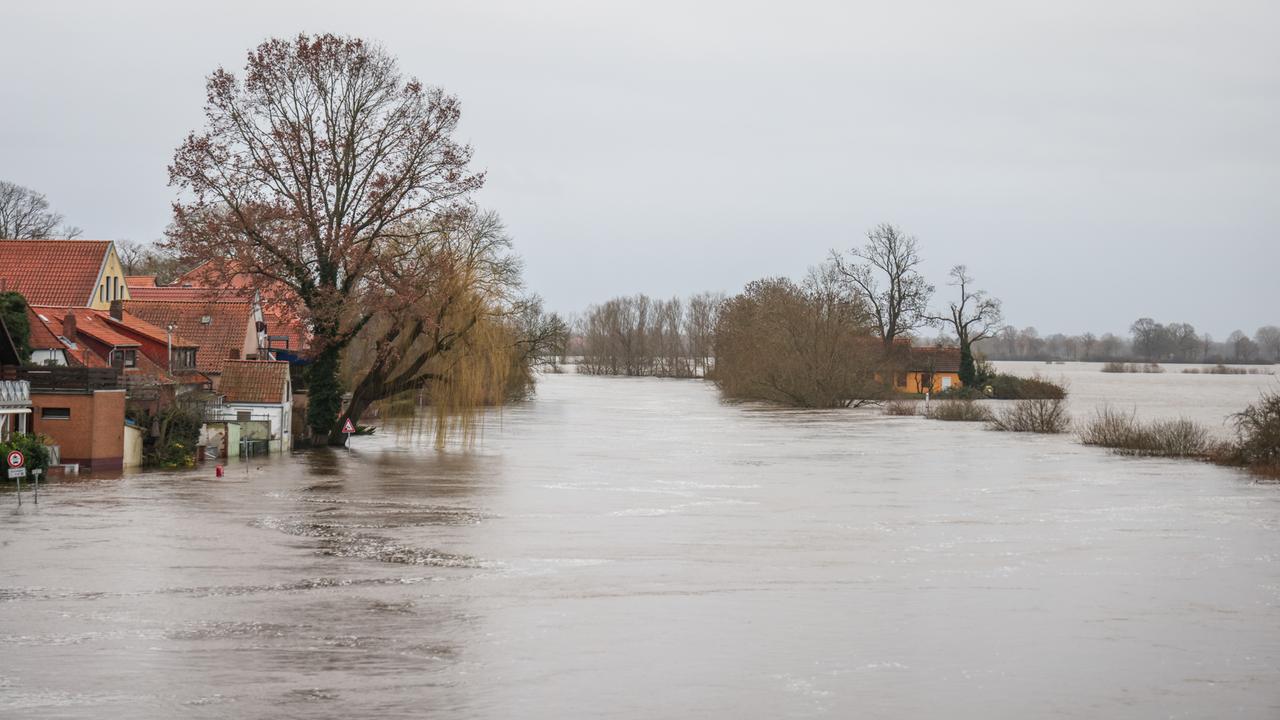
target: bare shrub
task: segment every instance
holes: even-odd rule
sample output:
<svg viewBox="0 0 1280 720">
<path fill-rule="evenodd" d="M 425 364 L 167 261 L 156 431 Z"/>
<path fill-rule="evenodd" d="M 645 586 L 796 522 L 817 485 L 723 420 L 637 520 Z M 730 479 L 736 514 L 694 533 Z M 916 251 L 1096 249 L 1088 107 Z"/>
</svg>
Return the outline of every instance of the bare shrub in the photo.
<svg viewBox="0 0 1280 720">
<path fill-rule="evenodd" d="M 883 354 L 879 340 L 873 336 L 869 315 L 862 302 L 841 292 L 829 275 L 816 270 L 802 286 L 784 278 L 751 282 L 740 294 L 726 301 L 720 311 L 714 333 L 715 360 L 713 378 L 726 398 L 775 402 L 798 407 L 847 407 L 881 400 L 889 393 L 882 369 Z"/>
<path fill-rule="evenodd" d="M 1152 362 L 1142 363 L 1128 363 L 1113 361 L 1104 364 L 1101 372 L 1116 373 L 1140 373 L 1155 374 L 1164 373 L 1165 369 L 1157 363 Z"/>
<path fill-rule="evenodd" d="M 984 422 L 992 420 L 992 414 L 988 407 L 970 399 L 948 399 L 933 403 L 928 409 L 927 416 L 931 419 L 947 421 L 974 422 Z"/>
<path fill-rule="evenodd" d="M 1271 370 L 1258 368 L 1247 368 L 1229 367 L 1222 364 L 1218 364 L 1214 366 L 1201 368 L 1188 368 L 1181 370 L 1185 374 L 1237 375 L 1270 375 L 1275 373 Z"/>
<path fill-rule="evenodd" d="M 1256 469 L 1275 473 L 1280 472 L 1280 392 L 1265 393 L 1258 401 L 1232 416 L 1237 438 L 1233 448 L 1233 454 L 1238 462 L 1248 465 Z"/>
<path fill-rule="evenodd" d="M 913 416 L 919 414 L 918 402 L 909 400 L 892 400 L 884 404 L 882 410 L 883 414 L 893 416 Z"/>
<path fill-rule="evenodd" d="M 1080 428 L 1079 437 L 1083 444 L 1109 448 L 1121 454 L 1170 457 L 1204 457 L 1213 452 L 1216 446 L 1207 429 L 1201 425 L 1187 419 L 1167 420 L 1158 420 L 1146 423 L 1139 421 L 1133 412 L 1125 413 L 1109 407 L 1097 409 L 1094 416 Z"/>
<path fill-rule="evenodd" d="M 1014 432 L 1028 432 L 1052 434 L 1065 432 L 1070 424 L 1070 418 L 1066 410 L 1065 400 L 1058 398 L 1038 398 L 1040 399 L 1018 400 L 994 412 L 988 422 L 988 426 L 994 430 Z"/>
</svg>

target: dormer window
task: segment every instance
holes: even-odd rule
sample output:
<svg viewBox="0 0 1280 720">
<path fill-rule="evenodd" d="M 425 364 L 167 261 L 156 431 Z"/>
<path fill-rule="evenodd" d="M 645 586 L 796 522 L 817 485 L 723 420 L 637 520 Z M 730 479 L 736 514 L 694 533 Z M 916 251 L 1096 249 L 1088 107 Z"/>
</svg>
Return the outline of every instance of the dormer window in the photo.
<svg viewBox="0 0 1280 720">
<path fill-rule="evenodd" d="M 136 367 L 136 349 L 128 349 L 118 348 L 112 351 L 112 365 L 118 367 L 131 368 Z"/>
<path fill-rule="evenodd" d="M 211 316 L 207 315 L 203 315 L 200 320 L 201 324 L 206 325 L 211 324 L 212 320 Z"/>
</svg>

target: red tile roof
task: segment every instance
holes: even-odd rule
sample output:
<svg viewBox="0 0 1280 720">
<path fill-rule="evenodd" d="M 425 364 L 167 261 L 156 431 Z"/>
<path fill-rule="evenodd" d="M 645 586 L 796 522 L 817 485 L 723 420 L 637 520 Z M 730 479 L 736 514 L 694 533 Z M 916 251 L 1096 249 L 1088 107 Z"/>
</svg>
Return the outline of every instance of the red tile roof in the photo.
<svg viewBox="0 0 1280 720">
<path fill-rule="evenodd" d="M 960 352 L 959 348 L 941 347 L 911 347 L 908 362 L 908 371 L 952 373 L 960 372 Z"/>
<path fill-rule="evenodd" d="M 304 323 L 295 315 L 285 312 L 280 309 L 264 310 L 264 319 L 267 325 L 268 346 L 273 349 L 286 350 L 295 354 L 306 354 L 309 344 L 310 335 Z"/>
<path fill-rule="evenodd" d="M 29 336 L 29 345 L 34 350 L 67 349 L 65 344 L 59 339 L 46 321 L 47 320 L 29 307 L 27 308 L 30 331 Z"/>
<path fill-rule="evenodd" d="M 197 347 L 197 369 L 205 373 L 221 373 L 233 349 L 239 353 L 244 347 L 247 334 L 254 331 L 253 305 L 247 300 L 135 300 L 124 301 L 124 310 L 158 327 L 165 327 L 173 323 L 178 334 Z M 202 322 L 206 316 L 210 321 Z"/>
<path fill-rule="evenodd" d="M 224 366 L 219 386 L 218 392 L 224 396 L 226 403 L 280 404 L 286 400 L 284 396 L 285 384 L 289 376 L 289 363 L 281 361 L 236 361 L 228 360 Z"/>
<path fill-rule="evenodd" d="M 119 331 L 114 325 L 107 312 L 80 307 L 58 307 L 31 305 L 33 310 L 49 319 L 51 328 L 56 322 L 58 335 L 66 337 L 65 318 L 69 315 L 75 315 L 76 334 L 88 336 L 110 347 L 137 347 L 141 344 L 137 339 Z"/>
<path fill-rule="evenodd" d="M 175 331 L 171 336 L 165 329 L 152 324 L 128 312 L 123 312 L 120 320 L 112 319 L 108 311 L 98 311 L 106 322 L 125 328 L 126 332 L 131 331 L 160 344 L 168 344 L 175 348 L 199 348 L 198 344 L 183 337 Z"/>
<path fill-rule="evenodd" d="M 16 291 L 22 294 L 30 304 L 68 306 L 87 306 L 97 293 L 97 285 L 102 266 L 111 246 L 111 241 L 71 240 L 0 240 L 0 290 Z"/>
<path fill-rule="evenodd" d="M 233 288 L 227 289 L 219 289 L 199 287 L 185 287 L 170 285 L 171 286 L 135 287 L 129 287 L 131 298 L 135 300 L 200 300 L 205 301 L 228 300 L 250 300 L 253 296 L 253 291 Z"/>
<path fill-rule="evenodd" d="M 311 336 L 309 328 L 299 311 L 304 309 L 301 300 L 293 289 L 283 282 L 245 272 L 241 264 L 233 260 L 221 261 L 206 261 L 178 278 L 169 288 L 191 292 L 199 288 L 208 288 L 207 292 L 251 295 L 256 291 L 260 297 L 269 336 L 284 337 L 288 339 L 288 350 L 295 354 L 307 354 Z M 280 341 L 276 341 L 271 347 L 279 347 Z"/>
<path fill-rule="evenodd" d="M 127 287 L 131 290 L 140 287 L 156 287 L 156 275 L 146 275 L 144 276 L 125 276 L 125 282 Z"/>
</svg>

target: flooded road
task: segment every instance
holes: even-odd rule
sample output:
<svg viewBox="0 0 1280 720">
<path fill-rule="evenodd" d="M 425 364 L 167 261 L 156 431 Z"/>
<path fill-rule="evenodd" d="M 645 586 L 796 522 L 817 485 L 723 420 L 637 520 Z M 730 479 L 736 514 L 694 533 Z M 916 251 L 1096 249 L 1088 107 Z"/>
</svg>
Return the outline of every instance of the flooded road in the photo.
<svg viewBox="0 0 1280 720">
<path fill-rule="evenodd" d="M 388 432 L 354 440 L 352 451 L 320 451 L 234 466 L 219 480 L 211 469 L 61 482 L 45 489 L 38 508 L 0 493 L 0 718 L 349 718 L 962 717 L 967 718 L 1280 717 L 1280 487 L 1256 484 L 1245 474 L 1194 462 L 1119 458 L 1062 437 L 1028 437 L 869 411 L 797 412 L 727 405 L 703 382 L 562 376 L 544 377 L 535 400 L 488 417 L 478 447 L 434 450 L 427 438 Z"/>
</svg>

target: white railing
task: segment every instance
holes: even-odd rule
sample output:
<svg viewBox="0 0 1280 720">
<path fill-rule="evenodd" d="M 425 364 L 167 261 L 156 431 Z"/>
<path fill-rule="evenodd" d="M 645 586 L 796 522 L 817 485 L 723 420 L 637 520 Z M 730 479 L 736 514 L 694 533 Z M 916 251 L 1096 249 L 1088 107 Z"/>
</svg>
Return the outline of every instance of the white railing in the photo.
<svg viewBox="0 0 1280 720">
<path fill-rule="evenodd" d="M 30 407 L 30 386 L 28 381 L 24 380 L 4 380 L 0 382 L 0 405 L 26 407 Z"/>
</svg>

